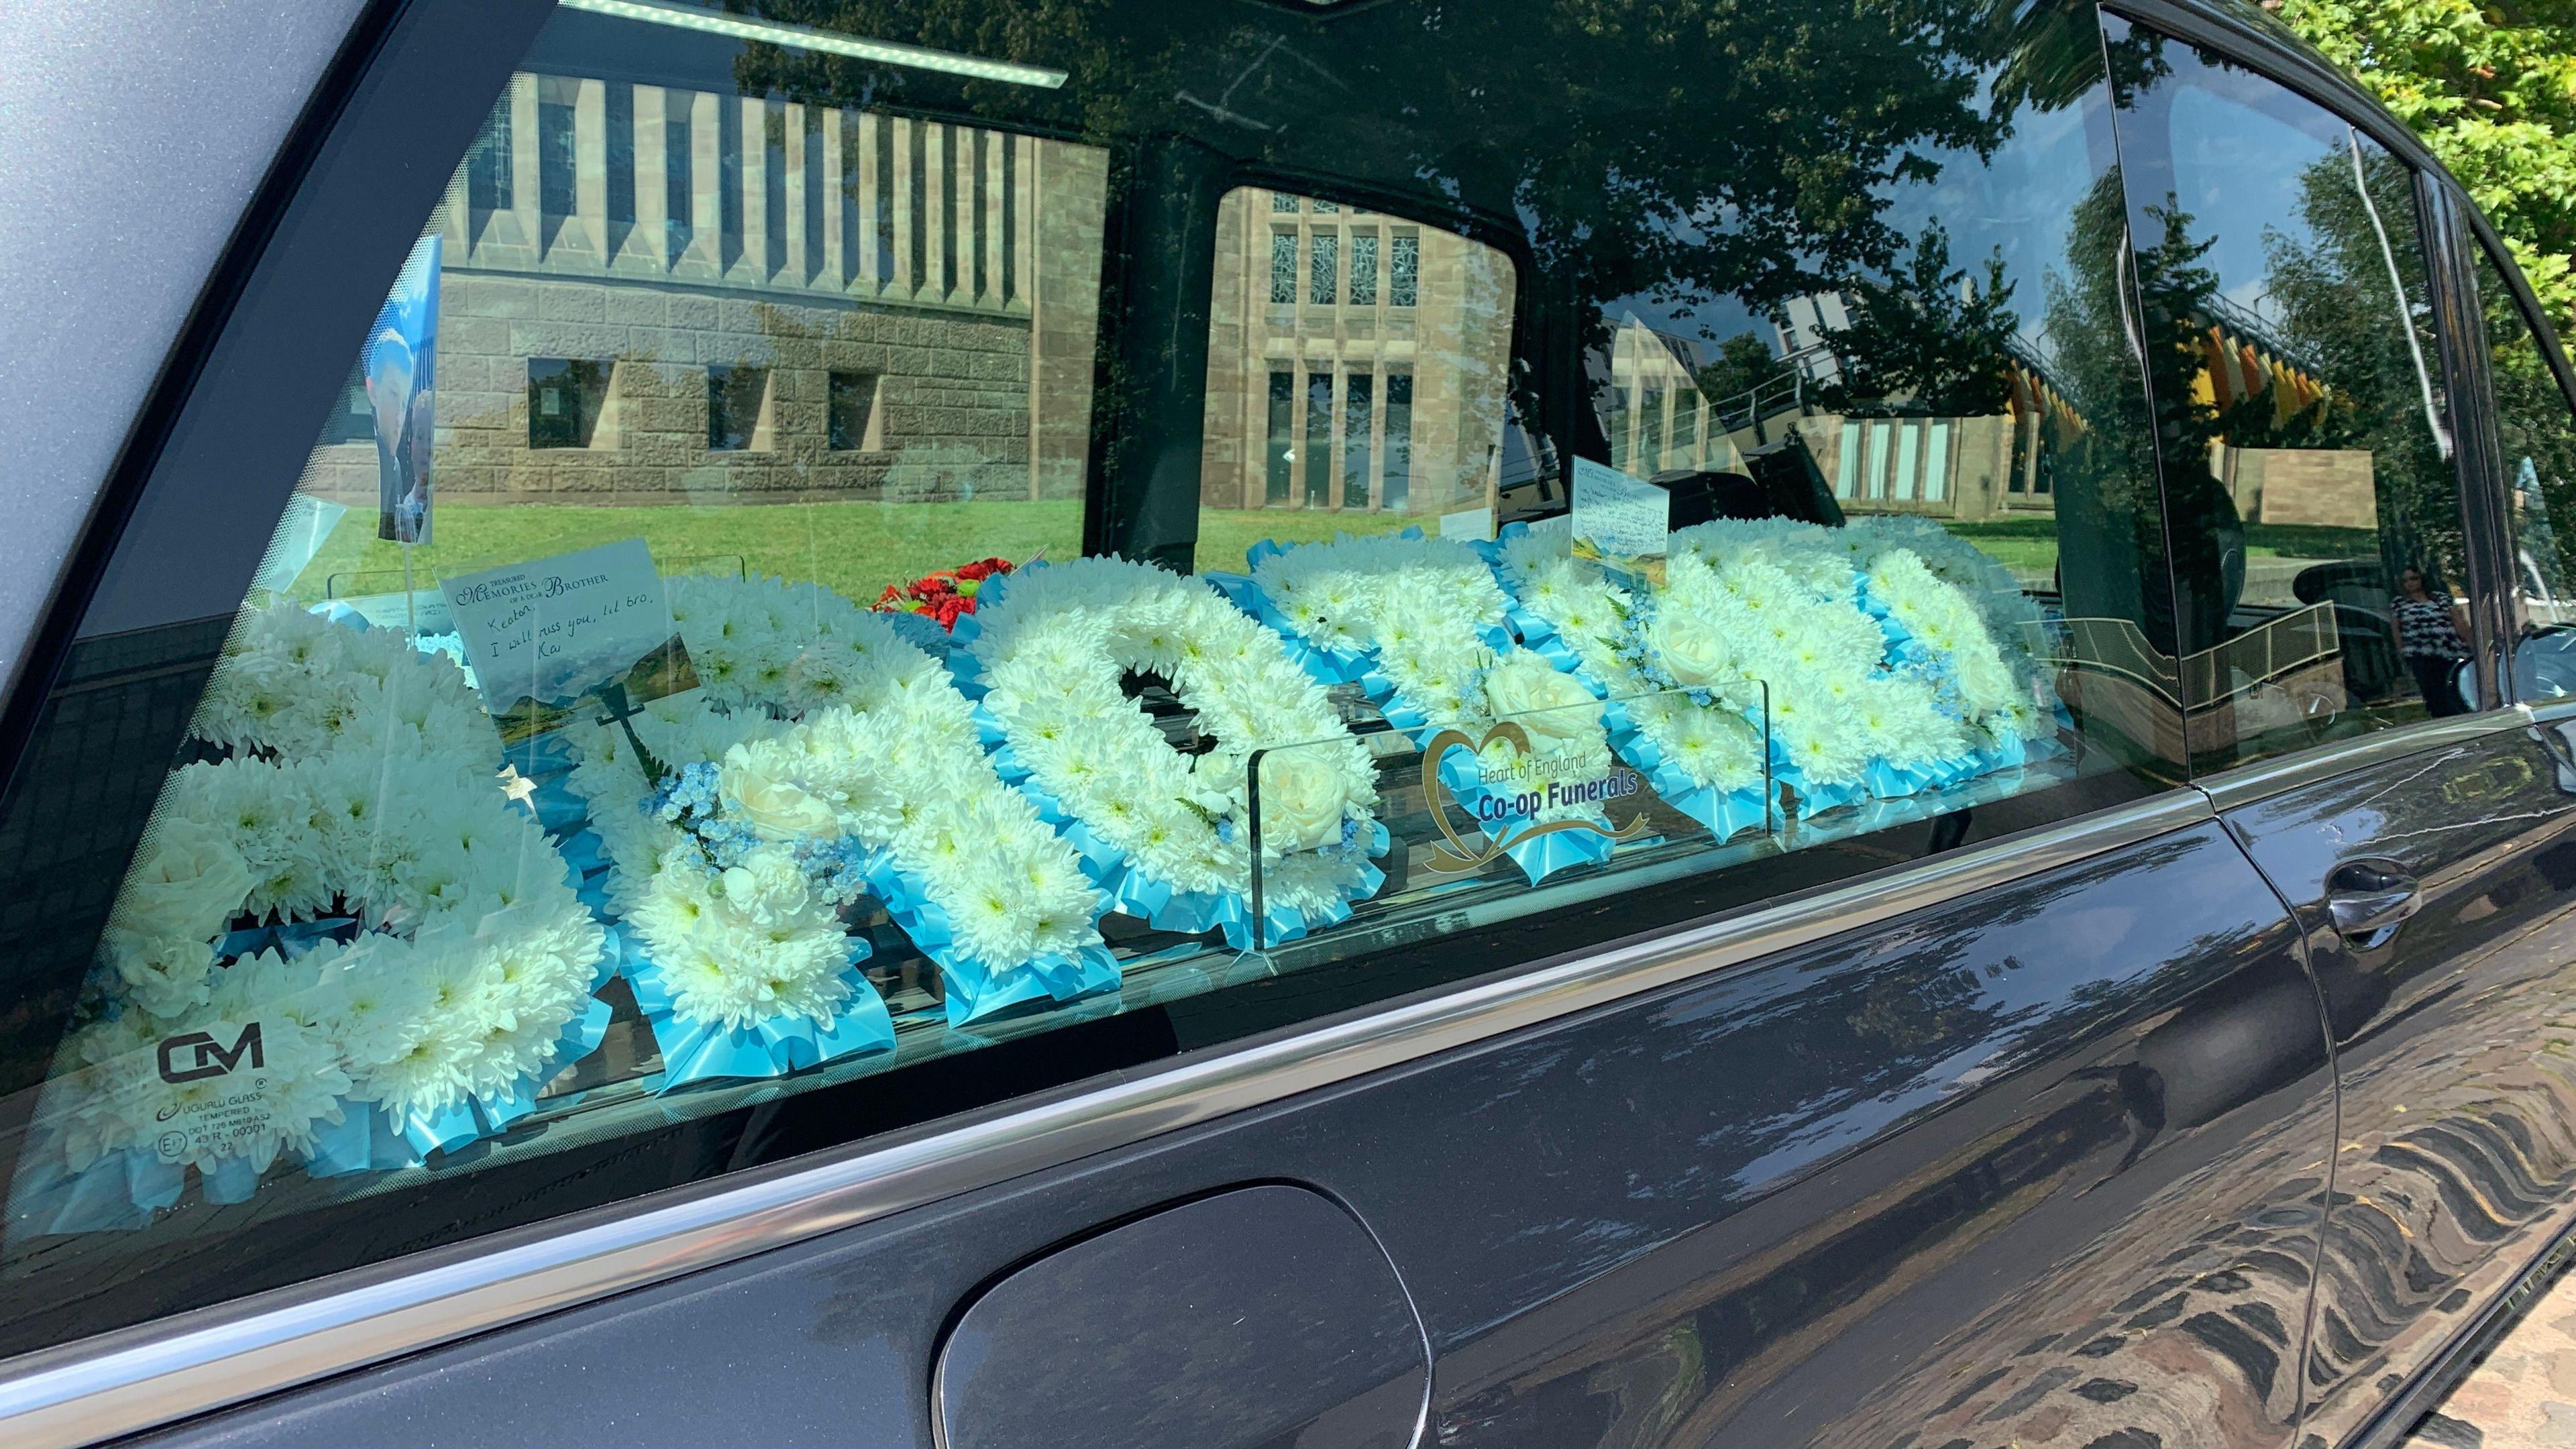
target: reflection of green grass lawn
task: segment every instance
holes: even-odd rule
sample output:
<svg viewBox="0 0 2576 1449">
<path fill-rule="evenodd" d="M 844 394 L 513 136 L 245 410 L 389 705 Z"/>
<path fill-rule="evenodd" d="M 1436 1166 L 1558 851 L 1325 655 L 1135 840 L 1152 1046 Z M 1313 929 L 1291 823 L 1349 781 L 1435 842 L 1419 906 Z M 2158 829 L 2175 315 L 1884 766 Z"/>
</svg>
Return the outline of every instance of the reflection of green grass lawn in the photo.
<svg viewBox="0 0 2576 1449">
<path fill-rule="evenodd" d="M 2053 518 L 2023 518 L 1978 522 L 1945 522 L 1943 527 L 2019 573 L 2044 577 L 2054 572 L 2058 553 L 2057 523 Z M 2246 528 L 2248 557 L 2322 560 L 2377 557 L 2376 534 L 2368 529 L 2250 523 Z"/>
<path fill-rule="evenodd" d="M 434 523 L 435 543 L 418 550 L 414 560 L 417 585 L 427 587 L 439 574 L 462 574 L 641 536 L 665 570 L 700 568 L 739 556 L 747 575 L 819 581 L 865 606 L 887 585 L 992 554 L 1023 562 L 1042 548 L 1049 558 L 1067 559 L 1080 554 L 1081 504 L 1071 500 L 898 504 L 855 502 L 729 506 L 598 507 L 441 502 Z M 1328 539 L 1338 531 L 1387 532 L 1413 520 L 1398 515 L 1210 510 L 1201 514 L 1200 568 L 1242 570 L 1245 551 L 1262 538 L 1302 541 Z M 355 509 L 338 527 L 299 578 L 294 593 L 303 600 L 399 591 L 403 583 L 399 546 L 373 538 L 374 513 Z"/>
</svg>

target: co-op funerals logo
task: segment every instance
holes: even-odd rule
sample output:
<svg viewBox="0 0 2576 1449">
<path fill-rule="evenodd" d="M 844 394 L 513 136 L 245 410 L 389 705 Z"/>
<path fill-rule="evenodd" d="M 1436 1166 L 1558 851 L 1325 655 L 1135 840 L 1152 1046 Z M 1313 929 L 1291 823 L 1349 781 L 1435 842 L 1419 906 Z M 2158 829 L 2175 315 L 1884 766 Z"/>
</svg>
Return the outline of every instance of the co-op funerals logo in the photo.
<svg viewBox="0 0 2576 1449">
<path fill-rule="evenodd" d="M 1587 774 L 1578 762 L 1545 760 L 1537 755 L 1520 723 L 1506 720 L 1490 727 L 1479 741 L 1456 729 L 1443 730 L 1430 741 L 1422 756 L 1423 787 L 1431 814 L 1448 843 L 1434 849 L 1423 868 L 1434 874 L 1460 874 L 1480 868 L 1502 852 L 1542 836 L 1567 831 L 1588 831 L 1616 842 L 1634 841 L 1654 833 L 1639 803 L 1623 825 L 1590 818 L 1558 819 L 1511 830 L 1511 822 L 1531 822 L 1541 811 L 1625 801 L 1643 793 L 1643 779 L 1627 766 L 1614 764 L 1605 775 Z M 1469 750 L 1476 758 L 1481 791 L 1472 805 L 1459 801 L 1440 771 L 1441 762 L 1453 748 Z M 1452 823 L 1450 807 L 1470 811 L 1485 827 L 1472 843 Z M 1509 765 L 1488 766 L 1483 752 L 1497 740 L 1508 740 L 1519 752 Z"/>
</svg>

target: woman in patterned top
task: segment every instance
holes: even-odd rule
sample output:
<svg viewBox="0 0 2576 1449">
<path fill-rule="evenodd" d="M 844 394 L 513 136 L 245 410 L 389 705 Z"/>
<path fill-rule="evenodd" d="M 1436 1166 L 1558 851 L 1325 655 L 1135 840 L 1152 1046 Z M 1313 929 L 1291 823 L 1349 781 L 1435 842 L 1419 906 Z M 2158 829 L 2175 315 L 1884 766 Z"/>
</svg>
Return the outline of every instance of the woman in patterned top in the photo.
<svg viewBox="0 0 2576 1449">
<path fill-rule="evenodd" d="M 2410 566 L 2401 571 L 2399 592 L 2392 598 L 2391 613 L 2403 657 L 2414 676 L 2429 713 L 2437 717 L 2467 713 L 2468 707 L 2453 682 L 2460 662 L 2468 658 L 2466 611 L 2446 592 L 2438 596 L 2430 592 L 2423 570 Z"/>
</svg>

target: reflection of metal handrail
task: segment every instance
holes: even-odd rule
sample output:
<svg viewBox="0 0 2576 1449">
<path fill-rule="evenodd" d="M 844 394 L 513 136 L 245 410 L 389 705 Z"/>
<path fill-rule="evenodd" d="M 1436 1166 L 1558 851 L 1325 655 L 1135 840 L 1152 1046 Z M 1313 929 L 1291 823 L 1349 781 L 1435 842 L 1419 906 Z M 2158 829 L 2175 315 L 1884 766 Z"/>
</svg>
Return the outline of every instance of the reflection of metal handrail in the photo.
<svg viewBox="0 0 2576 1449">
<path fill-rule="evenodd" d="M 1720 431 L 1733 432 L 1743 428 L 1755 427 L 1781 411 L 1803 410 L 1804 373 L 1792 366 L 1784 374 L 1723 400 L 1711 400 L 1711 416 L 1718 423 Z M 1789 399 L 1788 407 L 1764 410 L 1763 399 L 1766 393 L 1776 400 L 1785 392 Z M 1742 406 L 1739 422 L 1738 403 Z"/>
<path fill-rule="evenodd" d="M 2070 618 L 2062 623 L 2068 638 L 2068 663 L 2134 680 L 2175 708 L 2215 706 L 2341 654 L 2341 644 L 2331 603 L 2318 603 L 2275 618 L 2215 646 L 2177 660 L 2156 649 L 2134 621 L 2117 618 Z"/>
</svg>

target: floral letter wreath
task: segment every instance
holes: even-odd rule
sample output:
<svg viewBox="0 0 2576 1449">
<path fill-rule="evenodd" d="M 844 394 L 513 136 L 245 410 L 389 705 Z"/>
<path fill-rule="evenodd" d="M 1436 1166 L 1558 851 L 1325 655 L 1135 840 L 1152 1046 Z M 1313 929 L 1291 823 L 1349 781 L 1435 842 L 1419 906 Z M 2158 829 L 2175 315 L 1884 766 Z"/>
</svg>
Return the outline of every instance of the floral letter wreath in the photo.
<svg viewBox="0 0 2576 1449">
<path fill-rule="evenodd" d="M 1424 538 L 1409 528 L 1401 536 L 1340 537 L 1331 543 L 1284 547 L 1267 541 L 1251 550 L 1252 586 L 1242 601 L 1293 641 L 1309 671 L 1329 684 L 1353 679 L 1425 750 L 1444 732 L 1457 731 L 1475 744 L 1476 761 L 1445 757 L 1435 765 L 1459 805 L 1475 813 L 1488 838 L 1516 840 L 1504 848 L 1533 884 L 1561 868 L 1606 860 L 1616 844 L 1601 806 L 1581 800 L 1550 804 L 1551 784 L 1577 788 L 1606 776 L 1612 763 L 1595 692 L 1538 653 L 1515 647 L 1503 622 L 1510 604 L 1485 560 L 1465 544 Z M 1494 727 L 1506 716 L 1518 723 L 1531 748 L 1529 757 Z M 1560 822 L 1583 822 L 1593 829 L 1531 830 Z"/>
<path fill-rule="evenodd" d="M 1023 783 L 1048 819 L 1062 821 L 1092 873 L 1120 909 L 1164 929 L 1196 933 L 1219 928 L 1238 949 L 1250 942 L 1247 760 L 1265 750 L 1261 765 L 1264 940 L 1277 943 L 1343 919 L 1384 881 L 1371 860 L 1387 850 L 1368 751 L 1345 728 L 1319 685 L 1288 658 L 1280 638 L 1233 607 L 1209 585 L 1112 556 L 1030 568 L 984 585 L 977 612 L 956 621 L 968 654 L 956 662 L 974 692 L 1003 776 Z M 1169 682 L 1215 747 L 1193 760 L 1176 752 L 1120 686 L 1127 671 L 1152 671 Z"/>
<path fill-rule="evenodd" d="M 768 1076 L 893 1042 L 883 1001 L 855 968 L 870 948 L 848 932 L 843 910 L 870 895 L 941 969 L 947 1018 L 957 1024 L 1029 999 L 1070 997 L 1116 985 L 1120 973 L 1093 925 L 1104 906 L 1073 852 L 995 772 L 979 744 L 971 709 L 937 661 L 902 636 L 901 626 L 814 585 L 674 579 L 675 613 L 706 684 L 699 697 L 663 701 L 633 722 L 647 748 L 674 773 L 657 787 L 648 782 L 621 730 L 592 724 L 575 732 L 581 759 L 567 785 L 587 803 L 611 864 L 606 896 L 636 941 L 627 969 L 664 1051 L 667 1086 L 708 1077 Z M 772 719 L 760 706 L 766 700 L 803 715 L 798 723 Z"/>
<path fill-rule="evenodd" d="M 1722 829 L 1740 828 L 1744 792 L 1759 785 L 1763 754 L 1753 722 L 1767 704 L 1772 762 L 1796 791 L 1802 816 L 1868 796 L 1899 796 L 2021 762 L 2024 741 L 2053 734 L 2056 720 L 2021 691 L 2033 678 L 2007 669 L 1975 606 L 1893 537 L 1863 523 L 1838 531 L 1783 520 L 1724 520 L 1673 533 L 1664 583 L 1640 597 L 1612 582 L 1595 566 L 1569 557 L 1564 535 L 1517 534 L 1503 542 L 1504 576 L 1513 583 L 1526 633 L 1550 641 L 1615 692 L 1681 689 L 1691 704 L 1668 695 L 1630 704 L 1615 743 L 1674 796 L 1705 791 L 1681 806 Z"/>
<path fill-rule="evenodd" d="M 137 1224 L 177 1201 L 193 1166 L 213 1202 L 245 1201 L 281 1149 L 301 1156 L 314 1176 L 391 1166 L 501 1130 L 533 1108 L 537 1089 L 560 1067 L 597 1047 L 609 1012 L 594 996 L 604 935 L 565 879 L 564 863 L 533 821 L 490 782 L 446 759 L 388 756 L 356 743 L 283 766 L 252 757 L 186 766 L 172 775 L 102 938 L 104 1010 L 65 1046 L 72 1070 L 50 1086 L 42 1114 L 62 1142 L 63 1196 L 49 1208 L 55 1231 Z M 237 1053 L 246 1028 L 258 1032 L 256 1068 L 171 1083 L 158 1068 L 168 1041 L 198 1033 Z M 100 1188 L 101 1172 L 112 1175 L 122 1194 Z"/>
</svg>

